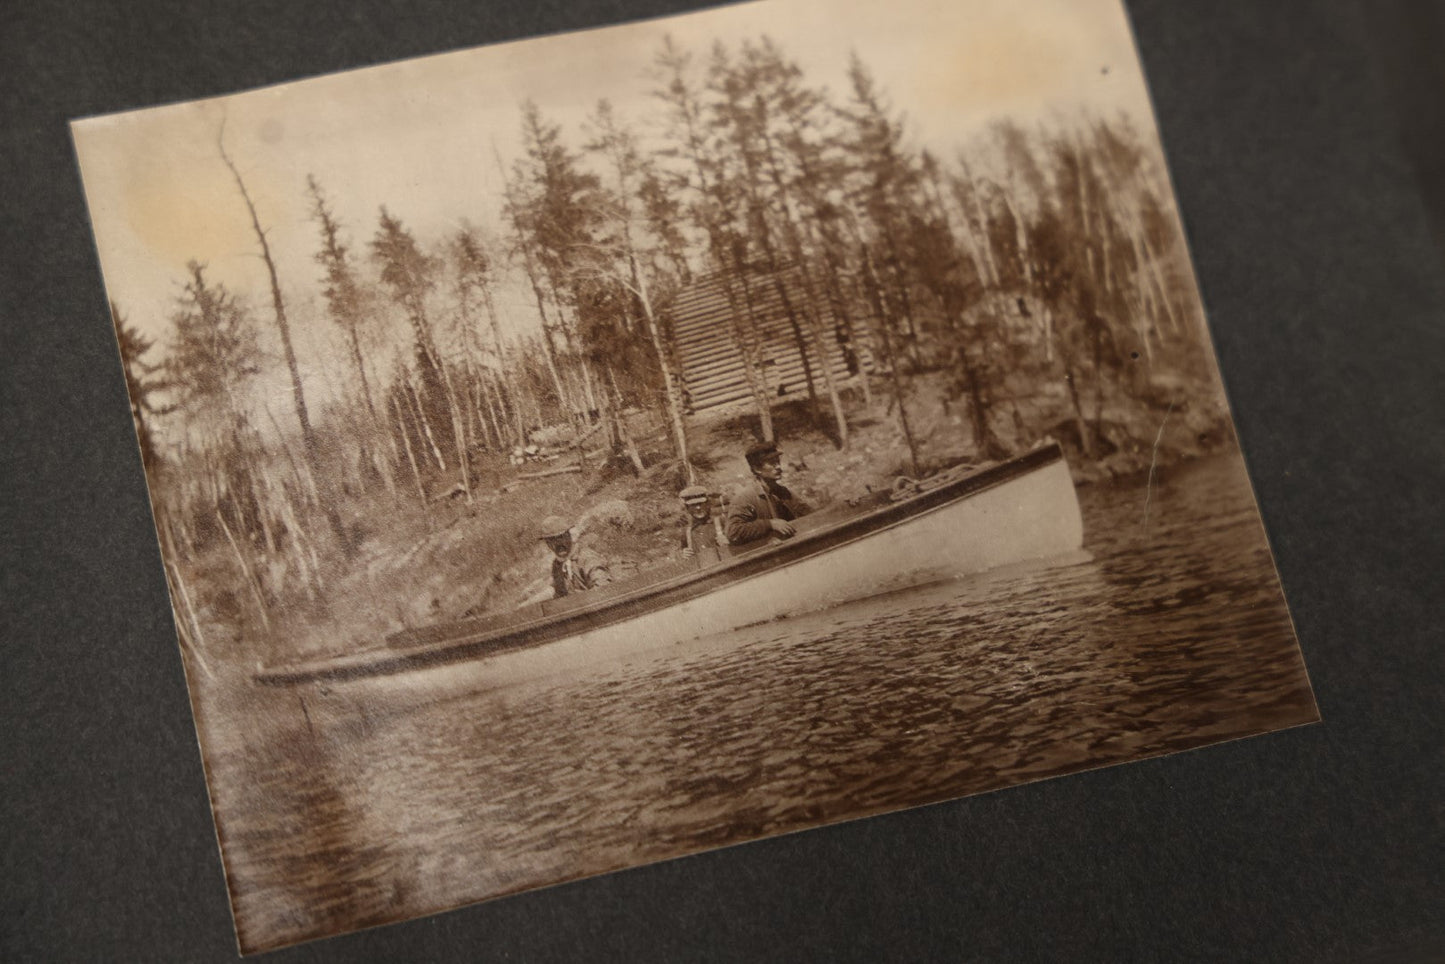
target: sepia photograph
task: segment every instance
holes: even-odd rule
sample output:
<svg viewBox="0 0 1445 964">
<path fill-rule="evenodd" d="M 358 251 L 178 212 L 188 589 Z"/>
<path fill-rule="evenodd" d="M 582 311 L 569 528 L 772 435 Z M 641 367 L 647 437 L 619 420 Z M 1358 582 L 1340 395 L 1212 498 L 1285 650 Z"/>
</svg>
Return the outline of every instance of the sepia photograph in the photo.
<svg viewBox="0 0 1445 964">
<path fill-rule="evenodd" d="M 72 130 L 154 517 L 241 952 L 259 952 L 674 857 L 1311 723 L 1320 719 L 1230 415 L 1128 18 L 1119 0 L 900 0 L 761 0 L 675 17 L 453 52 L 197 101 L 73 121 Z"/>
</svg>

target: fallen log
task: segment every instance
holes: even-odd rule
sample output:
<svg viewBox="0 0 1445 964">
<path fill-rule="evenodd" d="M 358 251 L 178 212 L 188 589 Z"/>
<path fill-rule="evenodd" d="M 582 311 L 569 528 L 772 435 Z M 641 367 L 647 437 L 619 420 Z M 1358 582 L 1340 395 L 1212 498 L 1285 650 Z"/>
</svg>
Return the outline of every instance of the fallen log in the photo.
<svg viewBox="0 0 1445 964">
<path fill-rule="evenodd" d="M 573 438 L 568 447 L 573 448 L 580 448 L 582 443 L 601 428 L 604 423 L 600 420 Z"/>
<path fill-rule="evenodd" d="M 538 472 L 528 473 L 522 473 L 517 476 L 517 480 L 532 479 L 537 479 L 564 474 L 577 473 L 582 471 L 582 467 L 578 464 L 575 463 L 553 469 Z"/>
<path fill-rule="evenodd" d="M 539 472 L 527 473 L 520 473 L 514 480 L 503 485 L 500 491 L 507 492 L 524 482 L 567 474 L 573 474 L 582 472 L 582 465 L 573 463 L 562 467 Z"/>
</svg>

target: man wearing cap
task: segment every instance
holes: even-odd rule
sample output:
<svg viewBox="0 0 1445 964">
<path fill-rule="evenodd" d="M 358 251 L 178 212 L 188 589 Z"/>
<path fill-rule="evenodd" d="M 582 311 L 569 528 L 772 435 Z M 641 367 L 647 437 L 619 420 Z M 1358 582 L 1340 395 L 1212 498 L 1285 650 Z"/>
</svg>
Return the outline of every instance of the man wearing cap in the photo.
<svg viewBox="0 0 1445 964">
<path fill-rule="evenodd" d="M 561 598 L 576 592 L 589 590 L 610 582 L 610 574 L 605 564 L 592 552 L 579 548 L 572 532 L 572 525 L 559 516 L 550 516 L 542 522 L 540 537 L 553 553 L 551 569 L 554 598 Z"/>
<path fill-rule="evenodd" d="M 783 470 L 779 451 L 773 443 L 760 443 L 749 447 L 745 456 L 753 476 L 752 482 L 743 486 L 730 500 L 726 522 L 726 536 L 731 545 L 742 545 L 764 539 L 772 533 L 787 539 L 796 533 L 791 522 L 809 511 L 807 506 L 795 498 L 791 491 L 782 485 Z"/>
<path fill-rule="evenodd" d="M 721 530 L 721 526 L 712 513 L 710 494 L 705 487 L 691 484 L 678 493 L 686 514 L 682 546 L 684 556 L 690 558 L 702 553 L 704 559 L 714 561 L 719 558 L 719 547 L 726 544 L 726 539 Z"/>
</svg>

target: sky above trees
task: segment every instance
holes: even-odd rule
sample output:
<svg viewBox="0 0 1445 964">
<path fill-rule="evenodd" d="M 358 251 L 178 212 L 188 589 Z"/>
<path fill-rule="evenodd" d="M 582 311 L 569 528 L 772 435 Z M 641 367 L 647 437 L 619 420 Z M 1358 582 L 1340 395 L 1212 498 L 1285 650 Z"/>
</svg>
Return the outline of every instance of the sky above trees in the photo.
<svg viewBox="0 0 1445 964">
<path fill-rule="evenodd" d="M 646 136 L 658 113 L 650 64 L 665 36 L 702 57 L 715 41 L 731 46 L 767 33 L 815 82 L 844 94 L 849 53 L 856 50 L 893 106 L 905 114 L 913 143 L 947 158 L 991 121 L 1006 117 L 1025 123 L 1084 110 L 1104 116 L 1124 112 L 1150 128 L 1147 95 L 1124 13 L 1117 0 L 899 0 L 783 0 L 719 8 L 690 15 L 503 44 L 320 77 L 229 96 L 78 121 L 73 129 L 108 291 L 140 332 L 162 341 L 193 259 L 207 265 L 209 276 L 237 292 L 261 293 L 268 284 L 246 210 L 216 148 L 223 122 L 227 149 L 243 173 L 269 237 L 286 294 L 300 319 L 300 355 L 335 348 L 311 342 L 325 327 L 324 271 L 313 260 L 319 243 L 307 193 L 307 175 L 318 178 L 345 237 L 358 246 L 372 236 L 382 204 L 426 243 L 434 243 L 466 221 L 500 237 L 504 185 L 497 158 L 507 167 L 520 153 L 521 103 L 531 99 L 578 142 L 586 119 L 603 96 Z M 524 330 L 536 315 L 520 289 L 498 298 L 504 323 Z"/>
</svg>

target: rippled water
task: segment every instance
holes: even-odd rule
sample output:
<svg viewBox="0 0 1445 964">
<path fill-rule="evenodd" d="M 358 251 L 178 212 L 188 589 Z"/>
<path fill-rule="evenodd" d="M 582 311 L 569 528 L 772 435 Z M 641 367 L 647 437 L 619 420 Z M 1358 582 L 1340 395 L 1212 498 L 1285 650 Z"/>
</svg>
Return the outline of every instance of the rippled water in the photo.
<svg viewBox="0 0 1445 964">
<path fill-rule="evenodd" d="M 748 839 L 1270 730 L 1317 718 L 1312 697 L 1240 462 L 1224 456 L 1161 475 L 1147 495 L 1144 479 L 1081 489 L 1088 556 L 1061 566 L 1019 568 L 871 599 L 823 613 L 641 653 L 600 653 L 590 662 L 560 666 L 526 654 L 495 660 L 484 684 L 421 699 L 372 692 L 313 695 L 303 714 L 296 695 L 276 696 L 270 727 L 244 726 L 245 743 L 209 753 L 216 809 L 243 948 L 254 950 L 453 907 L 483 898 Z M 228 733 L 235 723 L 213 718 L 202 729 Z"/>
</svg>

